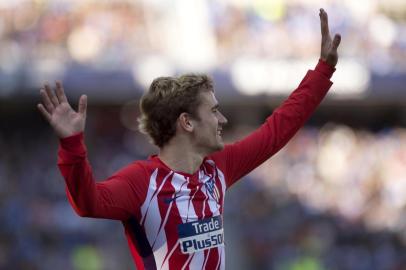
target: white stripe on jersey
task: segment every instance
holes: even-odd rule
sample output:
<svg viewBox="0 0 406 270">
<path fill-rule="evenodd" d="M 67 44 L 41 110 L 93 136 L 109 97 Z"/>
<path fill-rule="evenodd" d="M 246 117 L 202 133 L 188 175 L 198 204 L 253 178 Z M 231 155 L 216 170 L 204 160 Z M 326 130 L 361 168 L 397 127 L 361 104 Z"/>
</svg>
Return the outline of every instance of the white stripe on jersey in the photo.
<svg viewBox="0 0 406 270">
<path fill-rule="evenodd" d="M 225 177 L 222 171 L 217 168 L 217 173 L 218 177 L 220 180 L 222 188 L 223 199 L 221 203 L 221 205 L 224 205 L 225 194 L 226 190 L 226 186 Z"/>
<path fill-rule="evenodd" d="M 203 264 L 201 269 L 203 269 L 201 270 L 205 269 L 208 259 L 210 255 L 210 253 L 212 249 L 208 249 L 208 251 L 204 261 L 204 264 Z"/>
<path fill-rule="evenodd" d="M 224 245 L 223 247 L 219 247 L 218 250 L 218 251 L 220 255 L 219 257 L 221 258 L 220 270 L 221 269 L 225 269 L 225 252 Z"/>
<path fill-rule="evenodd" d="M 193 207 L 193 200 L 195 196 L 198 192 L 200 188 L 199 186 L 198 186 L 195 191 L 191 198 L 189 200 L 188 205 L 189 207 Z M 187 222 L 189 219 L 189 217 L 187 217 Z M 203 214 L 202 216 L 204 216 L 204 211 Z"/>
<path fill-rule="evenodd" d="M 179 212 L 180 217 L 182 218 L 182 222 L 185 223 L 189 221 L 190 219 L 193 220 L 197 220 L 198 216 L 197 218 L 193 204 L 190 199 L 190 194 L 191 190 L 188 188 L 187 184 L 181 186 L 184 182 L 188 183 L 188 179 L 187 181 L 184 176 L 179 174 L 175 173 L 172 179 L 172 184 L 175 189 L 180 190 L 179 194 L 180 198 L 176 200 L 176 204 Z"/>
<path fill-rule="evenodd" d="M 219 253 L 218 263 L 217 264 L 215 268 L 216 269 L 225 269 L 224 266 L 225 266 L 223 262 L 223 258 L 224 248 L 223 246 L 220 250 L 220 248 L 218 249 Z"/>
<path fill-rule="evenodd" d="M 161 241 L 156 242 L 157 238 L 159 240 L 166 240 L 165 235 L 161 235 L 164 234 L 165 234 L 165 228 L 164 230 L 166 224 L 168 220 L 169 215 L 172 208 L 173 202 L 173 200 L 172 200 L 171 201 L 167 209 L 166 214 L 164 220 L 161 225 L 159 229 L 159 231 L 153 244 L 152 243 L 152 248 L 154 251 L 155 244 L 158 244 L 158 247 L 163 244 Z M 172 198 L 173 199 L 175 198 L 176 194 L 175 192 L 172 196 Z"/>
<path fill-rule="evenodd" d="M 183 223 L 187 221 L 189 215 L 189 211 L 193 211 L 191 213 L 192 217 L 196 216 L 193 206 L 190 210 L 188 205 L 190 200 L 190 190 L 187 186 L 188 182 L 183 175 L 178 174 L 174 173 L 171 180 L 171 184 L 175 190 L 174 193 L 176 197 L 180 195 L 180 199 L 174 199 Z M 162 265 L 161 269 L 169 269 L 169 260 L 177 245 L 175 247 L 168 253 L 166 253 L 163 257 L 161 252 L 160 256 L 161 256 L 158 260 L 158 253 L 156 256 L 157 265 Z"/>
<path fill-rule="evenodd" d="M 208 199 L 208 197 L 205 192 L 202 191 L 203 195 L 204 193 L 205 199 L 203 201 L 202 214 L 203 219 L 205 216 L 205 212 L 206 202 Z M 203 170 L 200 170 L 199 173 L 199 182 L 200 180 L 201 179 L 202 179 L 204 175 L 205 175 Z"/>
<path fill-rule="evenodd" d="M 152 173 L 149 181 L 149 185 L 147 195 L 145 200 L 142 206 L 141 207 L 141 216 L 142 214 L 141 222 L 139 223 L 143 224 L 145 217 L 149 207 L 149 205 L 156 190 L 156 178 L 158 173 L 158 169 L 155 169 L 153 173 Z"/>
<path fill-rule="evenodd" d="M 194 254 L 192 261 L 191 261 L 189 269 L 193 270 L 196 269 L 200 269 L 204 263 L 205 258 L 204 253 L 204 249 L 203 251 L 199 251 L 195 253 Z"/>
<path fill-rule="evenodd" d="M 156 179 L 158 174 L 158 170 L 157 168 L 151 176 L 150 180 L 150 184 L 148 190 L 147 198 L 141 208 L 143 215 L 141 221 L 143 226 L 149 243 L 151 247 L 154 245 L 153 250 L 156 263 L 158 263 L 160 258 L 164 256 L 167 252 L 167 240 L 165 234 L 159 234 L 159 230 L 161 223 L 162 219 L 160 215 L 159 205 L 157 196 L 164 185 L 167 179 L 172 175 L 172 171 L 166 175 L 158 189 L 157 188 L 157 183 Z M 163 256 L 159 256 L 159 254 L 163 254 Z"/>
<path fill-rule="evenodd" d="M 158 269 L 169 269 L 169 262 L 168 264 L 169 259 L 172 255 L 173 253 L 179 245 L 179 242 L 177 242 L 173 247 L 169 253 L 169 254 L 162 255 L 162 256 L 164 259 L 161 264 L 161 268 Z"/>
<path fill-rule="evenodd" d="M 164 185 L 167 179 L 172 173 L 172 171 L 167 175 L 166 175 L 158 189 L 157 188 L 156 178 L 158 173 L 158 169 L 156 169 L 151 176 L 148 190 L 147 197 L 141 207 L 141 212 L 142 216 L 141 221 L 141 225 L 144 225 L 144 222 L 148 214 L 149 208 L 152 203 L 157 202 L 157 196 L 160 191 Z"/>
<path fill-rule="evenodd" d="M 146 234 L 148 240 L 151 245 L 158 234 L 159 228 L 162 220 L 160 214 L 158 201 L 157 196 L 159 192 L 164 184 L 166 180 L 172 173 L 171 171 L 163 180 L 160 186 L 156 192 L 153 191 L 154 187 L 156 190 L 156 179 L 157 173 L 151 176 L 150 185 L 148 193 L 154 194 L 148 203 L 146 200 L 141 209 L 144 210 L 145 214 L 143 217 L 144 223 L 141 223 L 144 227 Z"/>
<path fill-rule="evenodd" d="M 188 264 L 193 257 L 194 259 L 195 255 L 193 254 L 189 254 L 189 257 L 188 258 L 181 269 L 182 270 L 187 269 L 185 268 L 189 265 Z M 191 269 L 190 266 L 189 269 Z"/>
</svg>

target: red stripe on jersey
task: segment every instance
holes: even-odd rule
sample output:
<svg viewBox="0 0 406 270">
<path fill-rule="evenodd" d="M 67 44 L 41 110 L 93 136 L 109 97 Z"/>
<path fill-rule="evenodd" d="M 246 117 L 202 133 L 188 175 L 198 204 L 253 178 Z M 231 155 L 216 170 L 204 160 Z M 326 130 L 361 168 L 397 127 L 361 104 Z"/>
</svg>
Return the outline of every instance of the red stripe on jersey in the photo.
<svg viewBox="0 0 406 270">
<path fill-rule="evenodd" d="M 208 258 L 205 269 L 218 269 L 219 260 L 220 256 L 219 258 L 218 248 L 213 248 L 211 249 L 210 250 L 210 255 L 209 253 Z"/>
<path fill-rule="evenodd" d="M 168 246 L 168 250 L 164 260 L 164 265 L 169 265 L 169 269 L 181 269 L 183 265 L 186 261 L 188 259 L 188 255 L 182 254 L 178 245 L 178 224 L 186 223 L 190 214 L 194 218 L 195 216 L 194 209 L 189 207 L 189 199 L 191 192 L 188 186 L 188 180 L 185 176 L 175 173 L 172 178 L 170 183 L 175 192 L 176 196 L 174 200 L 170 215 L 171 217 L 170 222 L 166 223 L 165 229 L 167 240 Z M 191 209 L 194 213 L 188 213 Z"/>
<path fill-rule="evenodd" d="M 174 203 L 173 211 L 176 218 L 172 217 L 174 221 L 170 223 L 165 227 L 167 238 L 168 246 L 172 248 L 168 251 L 168 255 L 166 259 L 169 265 L 169 269 L 181 269 L 187 260 L 190 254 L 183 254 L 179 248 L 178 225 L 182 223 L 182 220 L 180 216 L 178 206 Z"/>
<path fill-rule="evenodd" d="M 158 233 L 152 245 L 153 249 L 156 242 L 156 240 L 160 234 L 165 234 L 165 230 L 164 229 L 168 221 L 170 220 L 169 217 L 173 214 L 172 209 L 174 204 L 175 204 L 179 191 L 174 188 L 171 184 L 172 178 L 173 178 L 173 174 L 172 173 L 170 180 L 168 177 L 168 179 L 163 186 L 161 192 L 157 194 L 157 200 L 160 214 L 161 220 Z M 182 188 L 182 186 L 186 184 L 186 181 L 179 187 Z"/>
</svg>

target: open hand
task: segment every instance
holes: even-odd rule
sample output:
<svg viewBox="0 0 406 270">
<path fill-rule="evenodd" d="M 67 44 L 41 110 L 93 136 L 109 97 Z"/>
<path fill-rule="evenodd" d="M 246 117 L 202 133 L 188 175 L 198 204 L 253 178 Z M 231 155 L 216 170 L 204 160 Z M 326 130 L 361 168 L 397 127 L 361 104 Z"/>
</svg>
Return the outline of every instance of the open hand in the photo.
<svg viewBox="0 0 406 270">
<path fill-rule="evenodd" d="M 332 39 L 329 31 L 328 20 L 328 16 L 324 9 L 320 9 L 320 14 L 319 12 L 321 27 L 321 32 L 322 36 L 321 45 L 321 53 L 320 58 L 325 61 L 331 66 L 333 67 L 337 64 L 338 58 L 337 49 L 341 41 L 341 37 L 340 34 L 335 34 L 334 39 Z"/>
<path fill-rule="evenodd" d="M 37 106 L 39 110 L 52 127 L 59 138 L 65 138 L 84 131 L 86 118 L 87 98 L 84 94 L 79 99 L 78 111 L 73 110 L 68 101 L 64 92 L 63 87 L 61 82 L 56 82 L 56 89 L 54 93 L 48 84 L 45 84 L 43 89 L 40 89 L 40 94 L 42 98 L 42 103 L 38 104 Z"/>
</svg>

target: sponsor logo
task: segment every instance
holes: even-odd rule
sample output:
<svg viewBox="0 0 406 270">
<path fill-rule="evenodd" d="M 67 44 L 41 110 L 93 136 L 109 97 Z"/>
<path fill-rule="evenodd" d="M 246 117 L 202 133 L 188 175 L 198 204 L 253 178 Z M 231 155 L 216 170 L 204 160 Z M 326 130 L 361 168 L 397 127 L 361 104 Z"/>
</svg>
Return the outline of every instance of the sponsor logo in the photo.
<svg viewBox="0 0 406 270">
<path fill-rule="evenodd" d="M 223 227 L 222 220 L 221 216 L 216 216 L 196 221 L 182 224 L 178 225 L 179 242 L 182 253 L 187 254 L 193 253 L 199 251 L 215 247 L 222 246 L 224 241 L 223 234 Z"/>
</svg>

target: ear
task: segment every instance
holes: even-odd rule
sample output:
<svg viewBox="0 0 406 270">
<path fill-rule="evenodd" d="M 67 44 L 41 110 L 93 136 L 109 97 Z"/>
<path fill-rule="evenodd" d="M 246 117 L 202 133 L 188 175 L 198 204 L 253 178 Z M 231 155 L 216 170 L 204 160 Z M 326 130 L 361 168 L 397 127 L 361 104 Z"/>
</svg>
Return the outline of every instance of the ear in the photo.
<svg viewBox="0 0 406 270">
<path fill-rule="evenodd" d="M 193 122 L 191 117 L 188 113 L 184 112 L 183 113 L 182 112 L 178 118 L 178 122 L 181 128 L 186 131 L 191 132 L 192 132 L 194 127 Z"/>
</svg>

